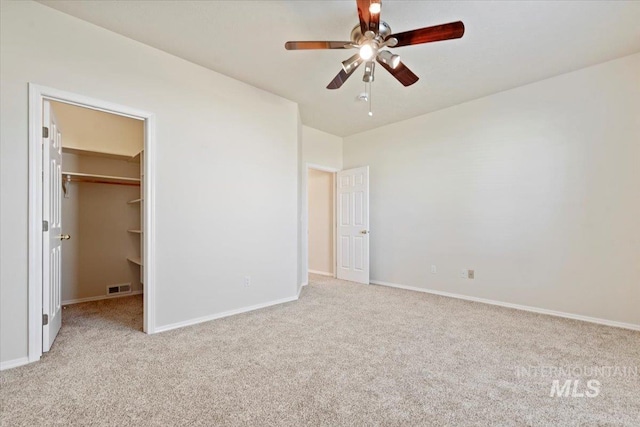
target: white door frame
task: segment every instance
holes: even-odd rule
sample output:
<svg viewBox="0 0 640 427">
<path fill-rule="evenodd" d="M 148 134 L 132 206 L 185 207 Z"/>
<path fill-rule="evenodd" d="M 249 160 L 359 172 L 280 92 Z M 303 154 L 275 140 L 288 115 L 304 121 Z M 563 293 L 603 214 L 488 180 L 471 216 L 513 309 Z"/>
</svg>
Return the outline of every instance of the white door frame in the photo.
<svg viewBox="0 0 640 427">
<path fill-rule="evenodd" d="M 47 99 L 137 119 L 144 120 L 144 164 L 145 182 L 143 198 L 145 202 L 143 225 L 145 232 L 142 237 L 144 246 L 143 255 L 144 331 L 150 334 L 155 333 L 155 220 L 154 216 L 155 188 L 155 118 L 154 114 L 126 106 L 73 93 L 29 83 L 29 157 L 28 258 L 28 361 L 33 362 L 39 360 L 42 354 L 42 291 L 43 287 L 42 262 L 42 203 L 43 187 L 41 178 L 42 174 L 42 155 L 43 101 Z"/>
<path fill-rule="evenodd" d="M 303 284 L 304 285 L 308 284 L 309 266 L 309 251 L 308 247 L 309 243 L 308 239 L 309 219 L 308 202 L 309 204 L 308 183 L 308 175 L 310 169 L 333 173 L 333 231 L 333 277 L 336 277 L 337 264 L 336 255 L 336 239 L 337 235 L 336 224 L 336 185 L 335 174 L 341 171 L 341 169 L 319 165 L 307 162 L 304 169 L 303 184 L 303 223 L 306 227 L 303 231 L 303 239 L 302 250 L 304 279 Z"/>
</svg>

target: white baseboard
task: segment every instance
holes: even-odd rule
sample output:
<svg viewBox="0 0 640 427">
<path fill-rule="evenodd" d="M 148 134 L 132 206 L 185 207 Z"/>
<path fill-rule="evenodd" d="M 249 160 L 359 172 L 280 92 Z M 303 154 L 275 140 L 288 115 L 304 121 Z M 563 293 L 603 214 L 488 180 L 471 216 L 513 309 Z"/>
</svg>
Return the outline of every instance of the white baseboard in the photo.
<svg viewBox="0 0 640 427">
<path fill-rule="evenodd" d="M 300 284 L 298 288 L 298 291 L 297 298 L 300 298 L 300 296 L 304 287 L 308 285 L 308 282 L 303 282 L 305 283 Z"/>
<path fill-rule="evenodd" d="M 0 371 L 2 371 L 25 365 L 29 363 L 29 361 L 28 357 L 24 357 L 16 359 L 15 359 L 3 362 L 0 363 Z"/>
<path fill-rule="evenodd" d="M 244 313 L 272 306 L 297 300 L 299 296 L 294 296 L 281 299 L 233 310 L 201 317 L 184 321 L 162 326 L 156 327 L 154 333 L 158 333 L 206 322 L 222 318 Z"/>
<path fill-rule="evenodd" d="M 308 273 L 313 274 L 315 274 L 320 275 L 333 277 L 335 275 L 332 273 L 327 272 L 312 270 L 308 270 Z"/>
<path fill-rule="evenodd" d="M 142 294 L 143 293 L 142 289 L 137 291 L 134 291 L 122 294 L 91 297 L 62 301 L 62 305 L 69 305 L 87 302 L 102 300 L 109 299 L 126 297 L 131 296 Z"/>
<path fill-rule="evenodd" d="M 575 314 L 540 308 L 516 304 L 458 294 L 422 288 L 397 284 L 383 281 L 371 280 L 370 283 L 373 284 L 402 289 L 420 292 L 481 303 L 499 306 L 514 309 L 553 316 L 599 324 L 609 326 L 633 330 L 640 331 L 640 325 L 615 321 Z"/>
</svg>

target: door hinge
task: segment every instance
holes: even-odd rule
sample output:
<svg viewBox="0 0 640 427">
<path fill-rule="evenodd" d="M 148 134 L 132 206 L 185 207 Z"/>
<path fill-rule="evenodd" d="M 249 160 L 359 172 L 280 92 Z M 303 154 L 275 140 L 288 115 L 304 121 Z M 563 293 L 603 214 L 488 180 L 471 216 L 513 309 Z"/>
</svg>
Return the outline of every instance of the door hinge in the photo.
<svg viewBox="0 0 640 427">
<path fill-rule="evenodd" d="M 43 136 L 42 134 L 43 138 L 48 138 L 49 136 L 49 128 L 47 127 L 43 127 L 42 130 Z"/>
<path fill-rule="evenodd" d="M 48 325 L 49 321 L 49 317 L 48 314 L 43 314 L 43 320 L 42 318 L 43 324 L 43 326 Z"/>
<path fill-rule="evenodd" d="M 49 231 L 49 225 L 48 221 L 44 220 L 43 221 L 43 232 Z"/>
</svg>

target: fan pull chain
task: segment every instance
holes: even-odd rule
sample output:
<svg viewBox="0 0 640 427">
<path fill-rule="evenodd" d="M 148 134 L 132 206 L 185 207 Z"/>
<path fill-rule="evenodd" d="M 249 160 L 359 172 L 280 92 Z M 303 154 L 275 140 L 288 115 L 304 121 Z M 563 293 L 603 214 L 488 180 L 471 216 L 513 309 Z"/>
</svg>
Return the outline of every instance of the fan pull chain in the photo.
<svg viewBox="0 0 640 427">
<path fill-rule="evenodd" d="M 371 82 L 369 82 L 368 85 L 368 90 L 369 106 L 369 110 L 368 114 L 371 118 L 373 116 L 372 107 L 372 101 L 371 86 Z"/>
</svg>

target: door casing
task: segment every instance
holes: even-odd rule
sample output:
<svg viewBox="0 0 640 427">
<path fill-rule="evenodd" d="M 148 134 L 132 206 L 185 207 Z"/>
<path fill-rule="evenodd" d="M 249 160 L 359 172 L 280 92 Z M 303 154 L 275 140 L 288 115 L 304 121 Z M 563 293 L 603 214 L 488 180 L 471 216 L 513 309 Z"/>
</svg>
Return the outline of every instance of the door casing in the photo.
<svg viewBox="0 0 640 427">
<path fill-rule="evenodd" d="M 42 164 L 42 130 L 45 125 L 43 121 L 43 103 L 44 99 L 75 105 L 144 121 L 144 162 L 145 184 L 144 188 L 145 210 L 143 219 L 145 232 L 143 236 L 144 253 L 143 264 L 144 320 L 144 332 L 151 334 L 155 332 L 155 224 L 154 211 L 155 203 L 155 150 L 156 146 L 155 125 L 155 115 L 152 113 L 102 100 L 35 84 L 30 82 L 28 86 L 29 100 L 29 138 L 28 235 L 28 362 L 38 361 L 42 354 L 42 303 L 43 280 L 42 263 L 43 235 L 42 230 L 42 207 L 43 187 L 41 178 L 43 169 Z"/>
</svg>

